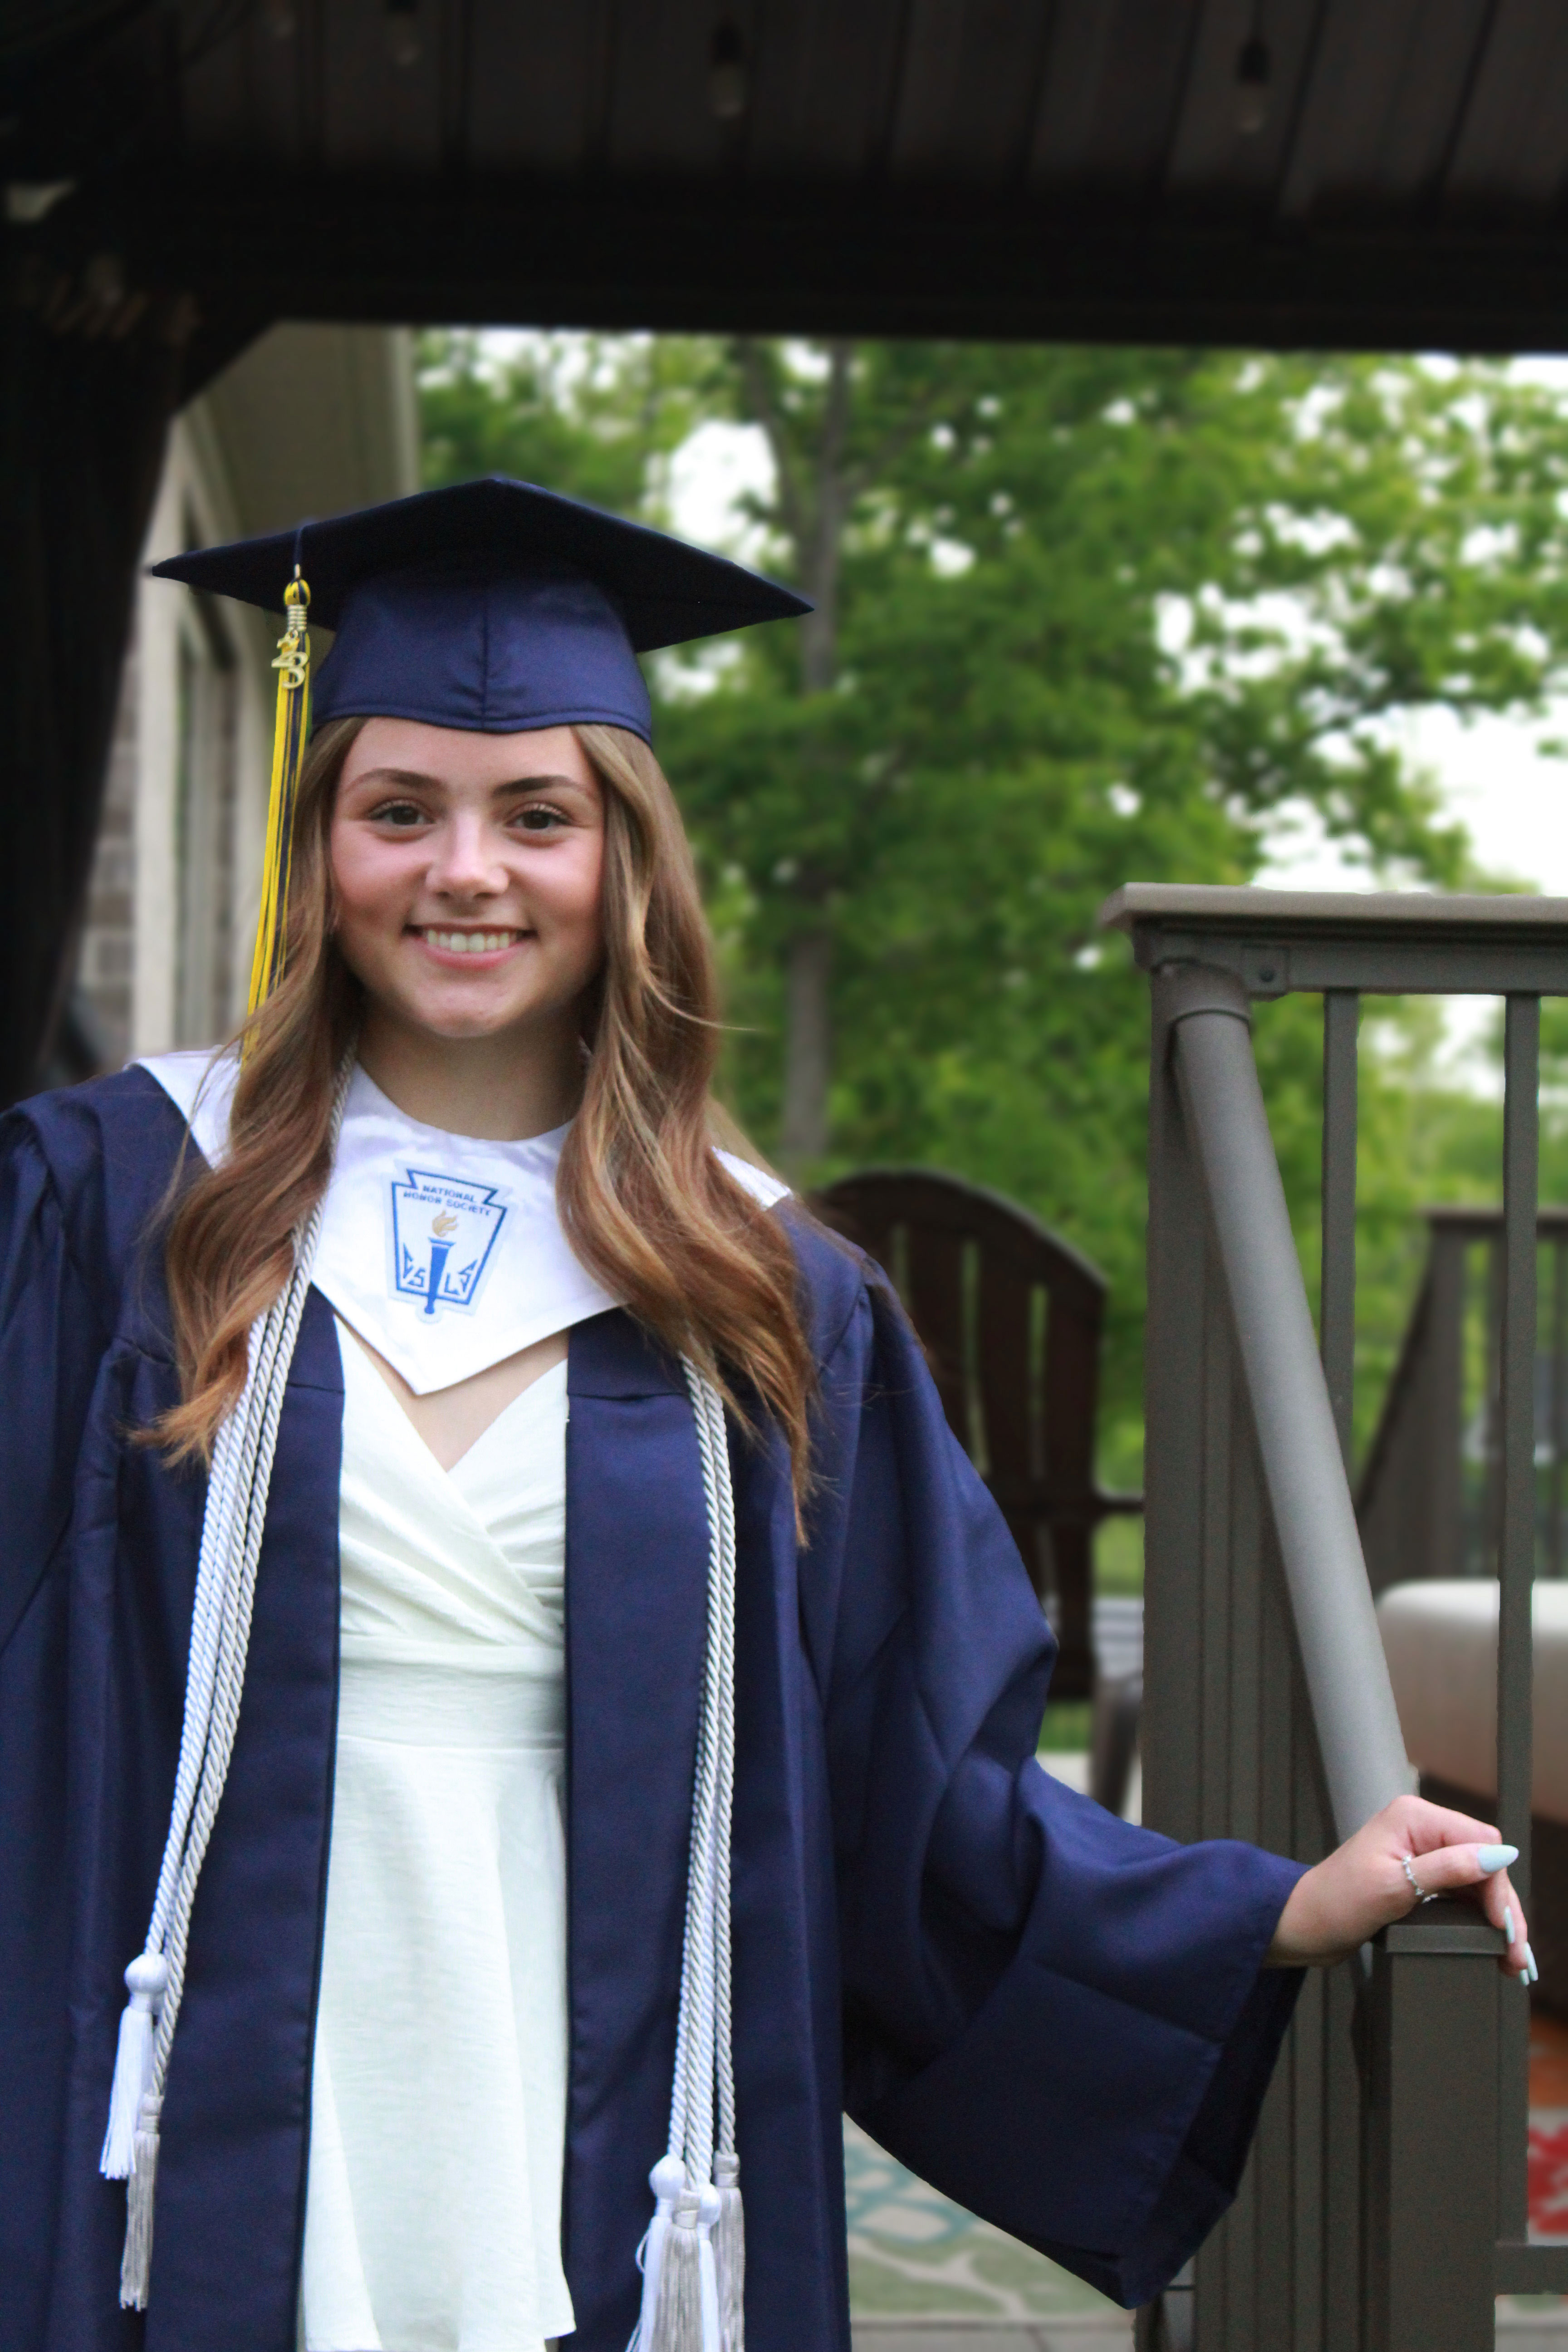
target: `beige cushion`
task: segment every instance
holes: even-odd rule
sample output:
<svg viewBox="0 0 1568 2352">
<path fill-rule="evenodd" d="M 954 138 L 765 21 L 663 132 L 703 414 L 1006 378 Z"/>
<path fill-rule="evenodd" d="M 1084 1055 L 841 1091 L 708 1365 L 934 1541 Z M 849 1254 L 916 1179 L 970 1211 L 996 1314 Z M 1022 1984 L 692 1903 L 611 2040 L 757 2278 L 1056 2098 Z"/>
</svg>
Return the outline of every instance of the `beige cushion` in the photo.
<svg viewBox="0 0 1568 2352">
<path fill-rule="evenodd" d="M 1407 1582 L 1387 1590 L 1378 1601 L 1377 1612 L 1407 1754 L 1422 1771 L 1485 1795 L 1496 1790 L 1496 1667 L 1498 1586 L 1491 1579 L 1467 1579 Z M 1568 1823 L 1568 1580 L 1538 1581 L 1533 1588 L 1533 1813 Z"/>
</svg>

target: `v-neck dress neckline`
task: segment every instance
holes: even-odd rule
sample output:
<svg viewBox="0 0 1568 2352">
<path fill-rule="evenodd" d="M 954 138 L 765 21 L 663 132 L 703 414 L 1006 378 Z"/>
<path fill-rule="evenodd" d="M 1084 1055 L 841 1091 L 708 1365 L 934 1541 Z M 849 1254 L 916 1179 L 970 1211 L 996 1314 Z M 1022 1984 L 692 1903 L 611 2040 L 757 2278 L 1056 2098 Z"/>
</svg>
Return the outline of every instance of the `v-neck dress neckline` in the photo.
<svg viewBox="0 0 1568 2352">
<path fill-rule="evenodd" d="M 300 2330 L 305 2352 L 535 2352 L 575 2326 L 559 2248 L 568 2045 L 563 1814 L 565 1366 L 553 1367 L 511 1401 L 449 1470 L 438 1464 L 359 1344 L 340 1329 L 345 1397 L 340 1516 L 342 1573 L 341 1688 L 332 1835 L 314 2070 Z"/>
</svg>

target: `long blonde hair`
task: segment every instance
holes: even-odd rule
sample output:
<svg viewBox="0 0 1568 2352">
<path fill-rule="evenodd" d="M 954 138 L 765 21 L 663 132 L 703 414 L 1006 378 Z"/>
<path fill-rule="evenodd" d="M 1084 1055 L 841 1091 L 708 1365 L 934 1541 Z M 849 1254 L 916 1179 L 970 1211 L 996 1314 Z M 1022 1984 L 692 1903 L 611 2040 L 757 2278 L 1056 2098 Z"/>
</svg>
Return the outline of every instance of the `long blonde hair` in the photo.
<svg viewBox="0 0 1568 2352">
<path fill-rule="evenodd" d="M 808 1414 L 815 1371 L 798 1304 L 795 1260 L 786 1231 L 724 1167 L 712 1148 L 718 1119 L 710 1092 L 721 1033 L 713 959 L 689 845 L 669 786 L 652 751 L 626 730 L 579 725 L 573 731 L 604 787 L 604 968 L 583 1003 L 584 1089 L 561 1158 L 556 1192 L 563 1225 L 578 1258 L 658 1341 L 691 1358 L 748 1420 L 771 1419 L 788 1441 L 798 1516 L 809 1482 Z M 329 1130 L 337 1072 L 356 1032 L 363 993 L 335 946 L 329 837 L 338 782 L 362 719 L 324 725 L 308 752 L 297 799 L 285 974 L 247 1025 L 226 1161 L 190 1182 L 171 1207 L 164 1255 L 183 1396 L 151 1432 L 176 1457 L 209 1457 L 217 1429 L 245 1384 L 247 1330 L 282 1290 L 292 1266 L 292 1234 L 324 1191 L 331 1171 Z"/>
</svg>

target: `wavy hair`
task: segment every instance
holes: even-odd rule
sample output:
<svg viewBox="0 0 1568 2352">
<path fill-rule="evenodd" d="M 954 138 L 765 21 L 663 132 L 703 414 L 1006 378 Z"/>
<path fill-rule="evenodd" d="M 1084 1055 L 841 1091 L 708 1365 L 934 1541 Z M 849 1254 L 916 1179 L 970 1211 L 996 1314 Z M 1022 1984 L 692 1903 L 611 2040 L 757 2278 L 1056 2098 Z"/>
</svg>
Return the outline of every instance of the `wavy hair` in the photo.
<svg viewBox="0 0 1568 2352">
<path fill-rule="evenodd" d="M 816 1371 L 802 1318 L 794 1253 L 784 1226 L 726 1171 L 712 1144 L 740 1140 L 710 1094 L 721 1031 L 712 952 L 689 844 L 668 784 L 652 751 L 626 730 L 587 724 L 573 729 L 605 792 L 604 966 L 582 1002 L 584 1087 L 557 1171 L 557 1200 L 564 1229 L 580 1261 L 660 1343 L 698 1363 L 749 1425 L 760 1411 L 788 1442 L 798 1519 L 809 1485 L 808 1415 Z M 362 719 L 325 724 L 308 752 L 297 798 L 285 972 L 241 1033 L 245 1058 L 232 1105 L 229 1155 L 219 1168 L 203 1171 L 172 1201 L 164 1252 L 182 1400 L 149 1433 L 176 1458 L 209 1458 L 219 1424 L 244 1388 L 248 1327 L 283 1290 L 292 1265 L 292 1234 L 324 1192 L 331 1171 L 329 1129 L 337 1072 L 356 1032 L 364 993 L 335 946 L 329 838 L 338 784 Z"/>
</svg>

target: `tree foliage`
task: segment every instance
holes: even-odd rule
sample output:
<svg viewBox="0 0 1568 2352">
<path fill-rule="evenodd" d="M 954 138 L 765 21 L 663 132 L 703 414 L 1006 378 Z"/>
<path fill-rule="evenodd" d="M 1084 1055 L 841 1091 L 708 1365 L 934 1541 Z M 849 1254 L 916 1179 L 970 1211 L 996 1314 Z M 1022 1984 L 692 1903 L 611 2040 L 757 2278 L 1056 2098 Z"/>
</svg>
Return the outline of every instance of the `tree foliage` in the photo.
<svg viewBox="0 0 1568 2352">
<path fill-rule="evenodd" d="M 1097 929 L 1099 906 L 1124 880 L 1247 881 L 1285 819 L 1302 811 L 1380 876 L 1448 886 L 1469 877 L 1467 840 L 1401 750 L 1401 720 L 1435 703 L 1465 712 L 1537 709 L 1558 680 L 1568 639 L 1568 424 L 1551 395 L 1500 367 L 1173 351 L 544 338 L 497 370 L 472 341 L 426 341 L 425 401 L 431 478 L 506 469 L 658 520 L 674 453 L 704 422 L 752 424 L 766 436 L 773 482 L 738 518 L 751 553 L 816 596 L 817 614 L 657 668 L 661 749 L 697 844 L 731 984 L 728 1085 L 745 1124 L 806 1178 L 879 1160 L 945 1165 L 1023 1200 L 1102 1265 L 1115 1301 L 1107 1402 L 1131 1441 L 1138 1422 L 1147 992 L 1120 939 Z M 1496 1189 L 1459 1097 L 1435 1118 L 1430 1067 L 1405 1033 L 1368 1066 L 1369 1202 L 1412 1187 Z M 1259 1049 L 1287 1176 L 1303 1204 L 1316 1189 L 1317 1007 L 1290 1000 L 1259 1022 Z M 1374 1249 L 1368 1268 L 1394 1299 L 1405 1260 Z"/>
</svg>

